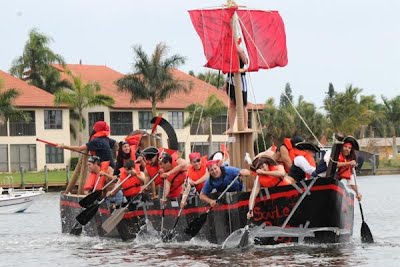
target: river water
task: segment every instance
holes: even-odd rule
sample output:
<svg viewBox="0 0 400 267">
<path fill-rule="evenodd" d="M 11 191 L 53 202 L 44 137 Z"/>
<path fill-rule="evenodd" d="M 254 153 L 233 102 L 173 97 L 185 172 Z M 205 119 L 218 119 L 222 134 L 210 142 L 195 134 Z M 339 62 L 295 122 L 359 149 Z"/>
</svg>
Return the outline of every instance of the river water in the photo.
<svg viewBox="0 0 400 267">
<path fill-rule="evenodd" d="M 362 244 L 360 240 L 361 219 L 358 204 L 355 208 L 355 214 L 354 233 L 351 242 L 344 244 L 326 244 L 320 245 L 298 244 L 258 247 L 253 246 L 245 249 L 227 249 L 223 250 L 218 246 L 197 240 L 181 244 L 176 243 L 164 244 L 155 236 L 147 236 L 138 241 L 125 242 L 113 239 L 87 237 L 83 236 L 77 237 L 61 233 L 61 225 L 59 215 L 59 193 L 47 193 L 43 195 L 24 213 L 0 215 L 0 266 L 159 266 L 313 266 L 400 266 L 400 199 L 397 186 L 400 186 L 400 175 L 390 176 L 366 176 L 358 178 L 359 186 L 364 197 L 362 203 L 366 221 L 375 239 L 375 244 Z"/>
</svg>

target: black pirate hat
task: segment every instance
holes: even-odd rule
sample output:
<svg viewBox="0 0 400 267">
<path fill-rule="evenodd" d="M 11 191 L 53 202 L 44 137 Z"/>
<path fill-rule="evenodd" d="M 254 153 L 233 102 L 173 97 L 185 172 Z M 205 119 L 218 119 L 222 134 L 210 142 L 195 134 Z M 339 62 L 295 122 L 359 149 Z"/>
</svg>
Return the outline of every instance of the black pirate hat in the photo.
<svg viewBox="0 0 400 267">
<path fill-rule="evenodd" d="M 359 150 L 359 145 L 356 139 L 352 136 L 347 136 L 343 139 L 343 143 L 350 143 L 352 144 L 352 148 L 355 150 Z"/>
<path fill-rule="evenodd" d="M 316 152 L 319 152 L 320 151 L 319 147 L 311 143 L 307 142 L 300 142 L 296 144 L 295 143 L 295 148 L 299 149 L 300 150 L 308 150 Z"/>
</svg>

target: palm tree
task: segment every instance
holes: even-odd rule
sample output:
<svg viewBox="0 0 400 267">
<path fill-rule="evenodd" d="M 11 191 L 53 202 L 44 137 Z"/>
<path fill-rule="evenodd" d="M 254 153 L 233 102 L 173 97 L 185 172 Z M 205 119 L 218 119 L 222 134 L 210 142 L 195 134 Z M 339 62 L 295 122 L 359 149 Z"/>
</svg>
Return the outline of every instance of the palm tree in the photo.
<svg viewBox="0 0 400 267">
<path fill-rule="evenodd" d="M 20 110 L 17 110 L 13 104 L 11 103 L 20 95 L 18 91 L 14 89 L 6 89 L 4 92 L 3 89 L 4 85 L 2 80 L 0 78 L 0 126 L 6 125 L 8 120 L 10 119 L 15 120 L 22 120 L 28 123 L 31 118 L 30 118 L 29 114 L 26 113 Z"/>
<path fill-rule="evenodd" d="M 168 49 L 164 43 L 159 43 L 156 47 L 151 57 L 151 58 L 145 53 L 140 45 L 134 46 L 134 55 L 135 59 L 134 68 L 134 73 L 126 75 L 122 78 L 116 81 L 116 83 L 120 91 L 125 91 L 131 93 L 131 102 L 133 103 L 142 100 L 150 100 L 152 107 L 152 115 L 155 116 L 157 115 L 156 107 L 158 102 L 162 102 L 172 94 L 181 91 L 185 91 L 191 88 L 191 83 L 175 80 L 172 75 L 171 70 L 185 63 L 185 58 L 179 55 L 174 55 L 167 58 L 166 56 Z"/>
<path fill-rule="evenodd" d="M 200 125 L 203 124 L 208 124 L 208 128 L 209 138 L 208 137 L 209 145 L 209 156 L 212 152 L 212 122 L 214 118 L 226 112 L 226 107 L 222 101 L 214 94 L 213 95 L 208 96 L 206 100 L 204 105 L 198 104 L 191 104 L 185 109 L 189 114 L 188 118 L 185 119 L 184 126 L 192 125 L 190 124 L 195 123 Z"/>
<path fill-rule="evenodd" d="M 110 106 L 114 104 L 114 100 L 112 97 L 105 95 L 99 93 L 100 89 L 100 85 L 96 82 L 84 83 L 80 77 L 72 75 L 69 71 L 68 73 L 72 79 L 72 89 L 59 90 L 55 94 L 55 105 L 65 104 L 69 106 L 70 110 L 70 114 L 75 115 L 70 118 L 77 118 L 79 127 L 78 132 L 78 142 L 80 146 L 82 143 L 82 130 L 86 128 L 86 122 L 83 117 L 83 110 L 90 107 L 99 106 Z"/>
<path fill-rule="evenodd" d="M 29 33 L 29 38 L 23 50 L 23 55 L 17 58 L 13 61 L 10 73 L 15 76 L 26 81 L 30 84 L 45 90 L 53 94 L 58 89 L 68 85 L 60 81 L 60 73 L 51 66 L 51 64 L 59 63 L 57 64 L 66 65 L 62 56 L 53 52 L 48 46 L 48 45 L 52 39 L 45 35 L 38 32 L 37 29 L 32 29 Z"/>
</svg>

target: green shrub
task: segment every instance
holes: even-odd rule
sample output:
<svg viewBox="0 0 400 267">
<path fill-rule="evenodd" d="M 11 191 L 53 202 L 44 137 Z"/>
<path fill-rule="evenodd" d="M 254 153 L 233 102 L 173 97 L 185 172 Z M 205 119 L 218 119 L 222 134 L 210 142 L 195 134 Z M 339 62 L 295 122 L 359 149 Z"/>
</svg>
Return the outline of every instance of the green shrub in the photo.
<svg viewBox="0 0 400 267">
<path fill-rule="evenodd" d="M 71 157 L 70 164 L 70 169 L 72 172 L 75 168 L 79 160 L 79 157 Z"/>
</svg>

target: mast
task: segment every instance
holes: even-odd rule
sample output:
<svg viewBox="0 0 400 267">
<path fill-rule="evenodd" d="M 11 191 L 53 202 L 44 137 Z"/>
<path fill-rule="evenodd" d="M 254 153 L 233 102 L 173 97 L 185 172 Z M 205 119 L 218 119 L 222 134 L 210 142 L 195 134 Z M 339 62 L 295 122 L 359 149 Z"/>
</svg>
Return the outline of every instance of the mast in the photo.
<svg viewBox="0 0 400 267">
<path fill-rule="evenodd" d="M 244 125 L 244 106 L 243 101 L 242 90 L 241 73 L 235 72 L 233 76 L 234 80 L 235 87 L 236 115 L 237 131 L 233 130 L 233 132 L 229 134 L 229 142 L 228 146 L 231 157 L 231 165 L 236 167 L 243 168 L 249 168 L 249 165 L 244 160 L 245 153 L 249 153 L 251 158 L 254 158 L 254 140 L 252 131 L 244 131 L 247 126 L 248 125 Z M 234 44 L 238 46 L 238 17 L 236 11 L 231 20 L 231 28 L 233 33 L 232 35 L 234 39 Z M 251 188 L 254 180 L 255 179 L 244 179 L 245 184 L 247 189 Z M 228 7 L 236 6 L 235 0 L 227 0 Z M 233 56 L 239 57 L 238 54 Z M 232 129 L 235 129 L 232 125 Z"/>
</svg>

